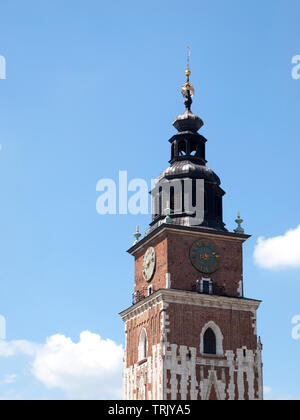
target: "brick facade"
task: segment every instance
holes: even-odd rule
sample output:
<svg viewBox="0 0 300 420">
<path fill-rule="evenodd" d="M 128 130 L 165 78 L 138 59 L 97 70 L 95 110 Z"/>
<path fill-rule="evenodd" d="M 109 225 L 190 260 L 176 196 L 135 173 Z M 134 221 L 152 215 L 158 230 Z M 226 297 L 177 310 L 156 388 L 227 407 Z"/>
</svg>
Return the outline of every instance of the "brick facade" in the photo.
<svg viewBox="0 0 300 420">
<path fill-rule="evenodd" d="M 199 239 L 199 233 L 192 231 L 179 231 L 169 228 L 161 231 L 161 234 L 151 240 L 151 245 L 155 248 L 157 259 L 156 269 L 151 284 L 155 290 L 166 287 L 166 273 L 170 273 L 171 283 L 171 287 L 175 289 L 193 290 L 192 286 L 199 279 L 203 277 L 210 278 L 221 293 L 228 296 L 242 296 L 242 244 L 245 239 L 232 235 L 228 236 L 209 233 L 200 235 L 200 238 L 208 238 L 214 242 L 218 248 L 221 254 L 221 266 L 216 272 L 209 275 L 199 273 L 190 262 L 189 253 L 190 248 L 194 241 Z M 142 291 L 142 288 L 146 289 L 149 285 L 143 278 L 142 269 L 144 254 L 149 244 L 147 241 L 135 254 L 135 291 Z"/>
<path fill-rule="evenodd" d="M 165 225 L 133 247 L 129 251 L 135 258 L 135 292 L 139 292 L 139 299 L 128 309 L 120 313 L 125 323 L 126 345 L 124 364 L 124 399 L 163 399 L 167 400 L 200 399 L 262 399 L 262 378 L 261 345 L 258 340 L 256 328 L 256 312 L 259 306 L 260 301 L 243 298 L 242 271 L 242 245 L 248 236 L 216 232 L 203 229 L 184 229 Z M 220 268 L 208 276 L 197 271 L 191 263 L 189 256 L 190 246 L 199 238 L 209 239 L 216 244 L 221 255 Z M 156 267 L 153 277 L 149 283 L 144 280 L 142 273 L 142 265 L 145 252 L 151 245 L 156 250 Z M 221 293 L 208 295 L 197 292 L 193 286 L 201 277 L 209 278 Z M 211 328 L 216 336 L 216 354 L 210 355 L 204 353 L 203 339 L 206 328 Z M 147 337 L 147 347 L 145 357 L 140 357 L 141 336 L 143 329 Z M 153 288 L 153 293 L 147 297 L 147 289 L 150 284 Z"/>
</svg>

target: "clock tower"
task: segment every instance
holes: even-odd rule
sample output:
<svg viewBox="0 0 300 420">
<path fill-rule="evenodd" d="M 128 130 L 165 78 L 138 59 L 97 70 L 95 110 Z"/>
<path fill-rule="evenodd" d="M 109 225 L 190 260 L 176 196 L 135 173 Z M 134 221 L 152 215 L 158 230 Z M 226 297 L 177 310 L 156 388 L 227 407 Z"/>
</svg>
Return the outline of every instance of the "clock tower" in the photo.
<svg viewBox="0 0 300 420">
<path fill-rule="evenodd" d="M 236 221 L 239 227 L 233 232 L 228 232 L 223 221 L 222 203 L 224 194 L 219 177 L 207 165 L 205 151 L 206 139 L 198 132 L 203 124 L 202 120 L 190 110 L 194 89 L 189 80 L 191 74 L 188 66 L 186 73 L 187 80 L 182 89 L 186 109 L 184 113 L 178 116 L 173 124 L 177 132 L 170 140 L 171 146 L 170 166 L 158 177 L 152 190 L 152 220 L 149 228 L 142 240 L 137 229 L 135 244 L 127 251 L 135 258 L 135 285 L 132 306 L 120 313 L 125 325 L 126 344 L 123 375 L 124 399 L 179 400 L 258 400 L 263 398 L 262 379 L 261 342 L 257 335 L 256 314 L 260 301 L 244 297 L 242 251 L 243 243 L 250 237 L 243 232 L 240 215 Z"/>
</svg>

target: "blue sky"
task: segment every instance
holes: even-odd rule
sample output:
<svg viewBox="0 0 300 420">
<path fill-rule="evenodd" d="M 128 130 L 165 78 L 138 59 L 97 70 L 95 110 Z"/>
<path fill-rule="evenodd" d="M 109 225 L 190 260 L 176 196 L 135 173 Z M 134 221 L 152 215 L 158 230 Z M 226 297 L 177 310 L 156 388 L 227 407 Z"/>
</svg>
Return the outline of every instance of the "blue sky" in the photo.
<svg viewBox="0 0 300 420">
<path fill-rule="evenodd" d="M 168 139 L 175 133 L 171 122 L 184 110 L 179 88 L 183 85 L 187 44 L 191 46 L 191 78 L 196 90 L 192 109 L 205 121 L 201 132 L 207 139 L 207 164 L 220 176 L 225 190 L 224 217 L 228 230 L 233 230 L 236 213 L 239 209 L 245 221 L 245 229 L 253 237 L 245 244 L 244 263 L 245 296 L 263 300 L 258 316 L 259 331 L 263 342 L 264 382 L 268 389 L 267 398 L 300 398 L 299 341 L 292 338 L 292 317 L 300 312 L 299 264 L 293 267 L 265 268 L 254 261 L 253 254 L 258 237 L 274 238 L 299 225 L 299 196 L 300 154 L 299 135 L 300 81 L 292 78 L 292 57 L 299 54 L 299 1 L 251 1 L 226 0 L 181 2 L 174 0 L 144 2 L 132 1 L 22 1 L 12 0 L 1 5 L 0 54 L 6 58 L 7 78 L 0 81 L 0 203 L 0 312 L 7 320 L 7 343 L 25 340 L 29 344 L 46 347 L 46 338 L 58 335 L 78 344 L 80 334 L 87 330 L 115 343 L 116 362 L 118 366 L 118 346 L 124 342 L 124 328 L 118 313 L 130 305 L 133 286 L 133 261 L 126 251 L 131 245 L 136 224 L 144 232 L 150 220 L 146 215 L 99 215 L 96 211 L 97 183 L 100 178 L 118 179 L 119 170 L 128 170 L 128 179 L 143 178 L 149 182 L 167 167 L 170 153 Z M 49 384 L 39 370 L 33 349 L 0 357 L 0 398 L 52 398 L 85 397 L 59 381 Z M 83 343 L 96 337 L 84 335 Z"/>
</svg>

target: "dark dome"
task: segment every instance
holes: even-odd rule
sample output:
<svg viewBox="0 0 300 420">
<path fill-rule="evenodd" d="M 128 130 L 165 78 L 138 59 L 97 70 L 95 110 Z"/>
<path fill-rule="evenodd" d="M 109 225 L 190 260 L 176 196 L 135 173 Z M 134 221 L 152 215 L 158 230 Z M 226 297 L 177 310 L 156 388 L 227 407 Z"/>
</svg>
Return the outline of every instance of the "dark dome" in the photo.
<svg viewBox="0 0 300 420">
<path fill-rule="evenodd" d="M 203 121 L 195 114 L 193 114 L 190 110 L 186 110 L 184 113 L 179 115 L 174 122 L 173 125 L 179 132 L 187 131 L 191 131 L 196 132 L 203 126 Z"/>
<path fill-rule="evenodd" d="M 220 179 L 211 169 L 206 166 L 197 164 L 187 160 L 183 160 L 181 161 L 177 161 L 175 162 L 161 174 L 161 178 L 165 177 L 169 179 L 177 177 L 177 178 L 184 177 L 192 178 L 203 179 L 207 181 L 218 185 L 218 187 L 221 183 Z"/>
</svg>

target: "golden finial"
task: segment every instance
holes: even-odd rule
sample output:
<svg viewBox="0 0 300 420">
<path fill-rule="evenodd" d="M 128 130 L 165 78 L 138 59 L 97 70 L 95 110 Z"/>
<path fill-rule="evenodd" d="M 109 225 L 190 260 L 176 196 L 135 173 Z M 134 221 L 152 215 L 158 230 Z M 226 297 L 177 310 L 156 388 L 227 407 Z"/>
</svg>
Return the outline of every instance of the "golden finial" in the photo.
<svg viewBox="0 0 300 420">
<path fill-rule="evenodd" d="M 236 222 L 238 226 L 234 231 L 235 233 L 240 234 L 244 234 L 244 230 L 242 226 L 240 225 L 244 222 L 243 221 L 240 216 L 241 216 L 240 212 L 239 210 L 237 217 L 238 218 L 234 221 Z"/>
<path fill-rule="evenodd" d="M 193 97 L 194 93 L 194 88 L 192 84 L 190 83 L 189 78 L 191 74 L 190 67 L 190 63 L 191 49 L 189 45 L 187 48 L 187 67 L 185 73 L 187 80 L 185 84 L 183 85 L 181 90 L 182 94 L 184 97 L 188 96 Z"/>
</svg>

